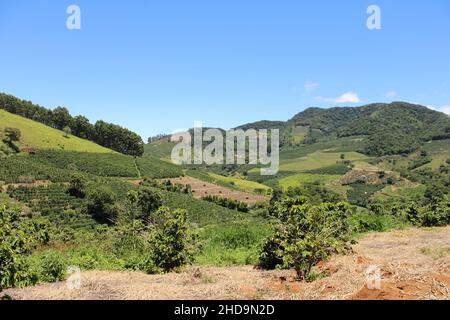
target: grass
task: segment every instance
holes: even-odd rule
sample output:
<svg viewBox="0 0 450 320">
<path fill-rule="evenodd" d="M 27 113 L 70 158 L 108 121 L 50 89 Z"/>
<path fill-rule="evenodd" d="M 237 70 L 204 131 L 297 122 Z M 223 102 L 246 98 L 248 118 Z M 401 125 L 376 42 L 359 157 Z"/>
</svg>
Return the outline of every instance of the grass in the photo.
<svg viewBox="0 0 450 320">
<path fill-rule="evenodd" d="M 47 126 L 43 124 L 10 113 L 0 109 L 0 133 L 7 127 L 18 128 L 21 132 L 21 138 L 19 144 L 21 148 L 48 149 L 100 153 L 113 153 L 115 152 L 90 141 L 73 136 L 66 137 L 64 132 Z"/>
<path fill-rule="evenodd" d="M 388 185 L 381 190 L 375 193 L 372 197 L 376 200 L 383 201 L 391 201 L 394 199 L 400 199 L 398 200 L 405 199 L 405 200 L 412 199 L 419 199 L 423 197 L 426 187 L 423 185 L 419 185 L 411 187 L 395 187 Z"/>
<path fill-rule="evenodd" d="M 407 224 L 399 218 L 392 215 L 384 214 L 386 215 L 377 215 L 367 211 L 366 209 L 358 208 L 356 213 L 349 217 L 349 224 L 356 238 L 360 238 L 368 233 L 373 232 L 385 232 L 391 230 L 401 229 L 407 226 Z"/>
<path fill-rule="evenodd" d="M 341 153 L 335 152 L 317 151 L 299 158 L 290 159 L 282 161 L 281 162 L 280 170 L 285 171 L 301 172 L 320 169 L 321 168 L 328 167 L 336 164 L 336 162 L 341 160 Z M 354 161 L 367 159 L 368 157 L 362 154 L 357 152 L 352 151 L 350 152 L 345 152 L 344 154 L 346 160 Z"/>
<path fill-rule="evenodd" d="M 203 246 L 202 250 L 196 257 L 195 263 L 200 265 L 219 266 L 246 265 L 253 265 L 257 263 L 258 255 L 258 251 L 264 240 L 270 233 L 270 228 L 268 224 L 260 219 L 250 218 L 250 219 L 219 226 L 210 226 L 206 227 L 201 231 L 200 235 Z"/>
<path fill-rule="evenodd" d="M 308 128 L 306 127 L 298 126 L 300 127 L 296 127 L 292 128 L 292 130 L 291 135 L 292 133 L 291 139 L 291 143 L 296 144 L 298 144 L 302 142 L 306 137 L 308 133 Z"/>
<path fill-rule="evenodd" d="M 253 181 L 241 179 L 242 178 L 231 176 L 223 176 L 218 174 L 212 173 L 207 174 L 215 181 L 224 185 L 229 185 L 234 186 L 237 190 L 250 193 L 257 193 L 257 190 L 262 190 L 267 191 L 271 190 L 271 188 L 263 184 Z"/>
<path fill-rule="evenodd" d="M 171 158 L 171 154 L 173 147 L 178 143 L 176 142 L 159 142 L 161 143 L 156 143 L 146 144 L 144 147 L 144 155 L 159 158 L 169 159 Z"/>
<path fill-rule="evenodd" d="M 326 184 L 330 182 L 335 181 L 340 179 L 341 175 L 318 174 L 302 173 L 297 174 L 282 178 L 278 180 L 278 183 L 281 188 L 286 189 L 290 187 L 295 187 L 299 186 L 304 183 L 320 182 Z"/>
<path fill-rule="evenodd" d="M 445 257 L 450 256 L 450 247 L 442 247 L 430 248 L 426 247 L 428 248 L 422 248 L 421 251 L 424 254 L 431 257 L 433 260 L 437 260 Z"/>
</svg>

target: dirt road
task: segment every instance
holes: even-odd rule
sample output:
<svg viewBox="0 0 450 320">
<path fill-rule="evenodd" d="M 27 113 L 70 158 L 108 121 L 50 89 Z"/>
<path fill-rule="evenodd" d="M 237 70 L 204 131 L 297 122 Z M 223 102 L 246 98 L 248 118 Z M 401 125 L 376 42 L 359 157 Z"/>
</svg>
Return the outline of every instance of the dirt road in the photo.
<svg viewBox="0 0 450 320">
<path fill-rule="evenodd" d="M 256 270 L 249 266 L 222 268 L 190 267 L 181 272 L 162 275 L 148 275 L 136 272 L 121 272 L 95 271 L 83 272 L 81 276 L 81 288 L 77 290 L 68 290 L 65 282 L 42 285 L 20 289 L 7 290 L 6 293 L 17 299 L 450 299 L 450 227 L 437 229 L 421 230 L 415 229 L 372 234 L 361 239 L 351 255 L 334 257 L 329 262 L 321 264 L 319 268 L 329 275 L 310 283 L 294 281 L 292 271 L 264 271 Z M 381 276 L 380 289 L 368 289 L 367 284 L 377 286 L 377 274 Z"/>
</svg>

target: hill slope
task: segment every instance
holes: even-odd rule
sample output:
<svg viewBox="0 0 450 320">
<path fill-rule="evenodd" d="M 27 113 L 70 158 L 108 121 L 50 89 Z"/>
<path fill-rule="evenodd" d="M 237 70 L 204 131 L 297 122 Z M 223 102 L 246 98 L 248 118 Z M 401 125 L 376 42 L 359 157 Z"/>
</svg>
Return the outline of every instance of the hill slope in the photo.
<svg viewBox="0 0 450 320">
<path fill-rule="evenodd" d="M 66 137 L 64 132 L 47 126 L 45 125 L 8 112 L 0 109 L 0 133 L 7 127 L 16 128 L 21 131 L 20 148 L 47 149 L 85 152 L 100 153 L 110 153 L 115 152 L 93 142 L 73 136 Z"/>
<path fill-rule="evenodd" d="M 343 137 L 364 136 L 364 144 L 360 151 L 368 155 L 385 155 L 409 153 L 418 149 L 424 141 L 450 139 L 450 117 L 442 113 L 431 110 L 424 106 L 401 102 L 394 102 L 389 104 L 379 103 L 371 104 L 359 107 L 338 107 L 326 109 L 316 108 L 309 108 L 295 115 L 283 125 L 279 122 L 262 121 L 243 125 L 238 128 L 252 128 L 259 129 L 263 123 L 269 128 L 281 128 L 281 145 L 297 145 L 302 143 L 311 144 L 324 139 L 328 140 Z"/>
</svg>

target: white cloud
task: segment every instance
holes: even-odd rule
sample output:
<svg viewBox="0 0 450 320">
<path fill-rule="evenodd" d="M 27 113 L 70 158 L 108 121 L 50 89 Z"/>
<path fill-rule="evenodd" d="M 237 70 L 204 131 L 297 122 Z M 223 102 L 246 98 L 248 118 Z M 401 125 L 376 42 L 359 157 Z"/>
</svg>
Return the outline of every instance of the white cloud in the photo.
<svg viewBox="0 0 450 320">
<path fill-rule="evenodd" d="M 313 82 L 307 81 L 304 85 L 304 87 L 306 91 L 310 91 L 315 90 L 318 86 L 319 88 L 319 84 L 315 82 Z"/>
<path fill-rule="evenodd" d="M 390 98 L 394 98 L 393 97 L 397 96 L 397 92 L 395 91 L 390 91 L 386 93 L 386 97 Z"/>
<path fill-rule="evenodd" d="M 450 115 L 450 105 L 445 105 L 440 107 L 436 107 L 429 105 L 426 106 L 426 107 L 432 110 L 442 112 L 448 115 Z"/>
<path fill-rule="evenodd" d="M 450 105 L 445 105 L 441 107 L 440 110 L 442 112 L 448 115 L 450 115 Z"/>
<path fill-rule="evenodd" d="M 361 102 L 361 101 L 358 96 L 357 93 L 351 92 L 347 92 L 336 98 L 332 98 L 316 97 L 315 99 L 319 101 L 325 102 L 342 103 L 356 103 Z"/>
</svg>

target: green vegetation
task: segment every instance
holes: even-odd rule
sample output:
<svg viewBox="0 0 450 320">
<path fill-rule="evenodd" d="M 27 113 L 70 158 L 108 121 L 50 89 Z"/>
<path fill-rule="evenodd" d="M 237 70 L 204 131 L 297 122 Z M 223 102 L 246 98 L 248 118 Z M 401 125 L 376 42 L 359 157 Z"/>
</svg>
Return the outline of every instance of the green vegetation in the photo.
<svg viewBox="0 0 450 320">
<path fill-rule="evenodd" d="M 133 270 L 154 273 L 176 270 L 189 263 L 226 266 L 248 264 L 271 268 L 294 268 L 301 279 L 313 280 L 317 275 L 313 266 L 334 254 L 346 252 L 353 237 L 369 232 L 381 232 L 397 228 L 442 226 L 450 224 L 450 140 L 448 136 L 448 117 L 421 107 L 402 103 L 369 105 L 360 108 L 308 109 L 286 122 L 259 122 L 242 126 L 245 128 L 277 128 L 281 130 L 283 147 L 280 154 L 281 170 L 276 176 L 261 176 L 257 165 L 177 166 L 167 161 L 174 143 L 167 142 L 167 136 L 160 137 L 145 147 L 145 157 L 136 157 L 139 143 L 125 131 L 102 122 L 90 126 L 83 117 L 72 118 L 63 107 L 51 111 L 1 95 L 0 108 L 9 109 L 12 102 L 16 113 L 44 123 L 54 128 L 0 110 L 0 182 L 0 285 L 7 287 L 55 281 L 65 278 L 66 266 L 77 265 L 82 269 Z M 238 201 L 211 196 L 195 200 L 189 186 L 171 183 L 168 179 L 185 175 L 236 190 L 272 196 L 271 202 L 250 206 Z M 76 136 L 90 139 L 129 155 L 117 153 Z M 86 134 L 86 130 L 101 134 L 95 138 Z M 423 252 L 432 255 L 443 255 L 448 251 L 436 252 Z M 115 139 L 105 139 L 111 133 Z"/>
<path fill-rule="evenodd" d="M 220 266 L 245 265 L 255 265 L 258 261 L 258 251 L 264 240 L 271 232 L 270 227 L 265 221 L 259 218 L 255 218 L 247 217 L 225 224 L 218 226 L 208 226 L 204 228 L 200 234 L 200 238 L 202 245 L 202 249 L 196 257 L 195 262 L 201 265 Z"/>
<path fill-rule="evenodd" d="M 222 197 L 207 195 L 209 196 L 202 197 L 202 200 L 218 204 L 219 205 L 228 208 L 232 210 L 236 210 L 242 212 L 248 212 L 249 209 L 247 204 L 239 201 Z"/>
<path fill-rule="evenodd" d="M 38 279 L 31 269 L 26 259 L 32 252 L 32 251 L 38 244 L 48 242 L 49 238 L 45 224 L 37 220 L 31 220 L 23 219 L 17 211 L 13 210 L 9 210 L 4 207 L 0 207 L 0 287 L 23 286 L 36 283 Z"/>
<path fill-rule="evenodd" d="M 284 189 L 288 189 L 290 187 L 296 187 L 306 183 L 321 183 L 325 184 L 334 181 L 339 180 L 341 176 L 340 175 L 318 174 L 299 173 L 299 174 L 292 175 L 281 179 L 278 181 L 278 185 Z"/>
<path fill-rule="evenodd" d="M 90 141 L 74 136 L 65 137 L 65 133 L 64 132 L 39 123 L 5 111 L 0 109 L 0 132 L 8 128 L 14 128 L 20 130 L 20 140 L 18 144 L 19 148 L 24 149 L 29 149 L 33 150 L 40 149 L 64 150 L 69 151 L 92 152 L 99 153 L 112 153 L 113 151 Z"/>
<path fill-rule="evenodd" d="M 20 129 L 24 135 L 24 142 L 29 143 L 28 147 L 51 149 L 64 149 L 67 145 L 69 150 L 95 152 L 102 152 L 103 149 L 93 143 L 89 144 L 84 139 L 90 140 L 104 147 L 126 154 L 137 156 L 141 156 L 144 151 L 142 138 L 134 132 L 116 125 L 99 120 L 94 125 L 90 124 L 89 120 L 82 116 L 72 117 L 67 109 L 62 107 L 58 107 L 53 110 L 47 109 L 38 105 L 35 105 L 28 101 L 21 100 L 11 95 L 0 93 L 0 124 L 7 123 L 11 127 Z M 83 139 L 78 139 L 68 135 L 71 134 Z M 73 140 L 70 143 L 62 139 Z M 34 121 L 27 121 L 23 118 L 30 119 Z M 45 125 L 40 127 L 37 122 Z M 49 130 L 49 127 L 59 130 Z M 47 140 L 42 140 L 43 135 Z"/>
<path fill-rule="evenodd" d="M 224 176 L 213 173 L 207 173 L 213 180 L 213 182 L 217 183 L 223 186 L 234 186 L 237 190 L 250 193 L 259 193 L 268 192 L 270 189 L 270 187 L 253 181 L 245 180 L 239 177 L 231 176 Z"/>
<path fill-rule="evenodd" d="M 261 267 L 270 269 L 279 266 L 295 269 L 299 279 L 306 280 L 310 279 L 313 267 L 318 263 L 327 259 L 334 253 L 346 252 L 350 247 L 350 240 L 351 230 L 348 223 L 350 212 L 349 206 L 343 203 L 335 204 L 328 203 L 317 205 L 308 204 L 306 198 L 286 198 L 275 203 L 272 214 L 275 219 L 275 232 L 265 242 L 259 258 Z"/>
</svg>

